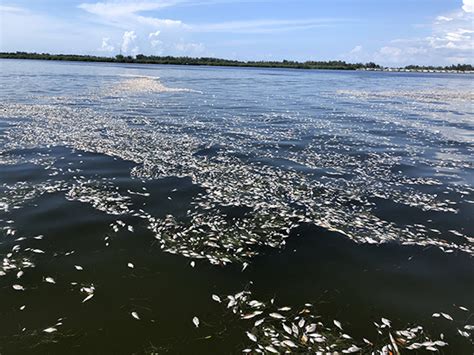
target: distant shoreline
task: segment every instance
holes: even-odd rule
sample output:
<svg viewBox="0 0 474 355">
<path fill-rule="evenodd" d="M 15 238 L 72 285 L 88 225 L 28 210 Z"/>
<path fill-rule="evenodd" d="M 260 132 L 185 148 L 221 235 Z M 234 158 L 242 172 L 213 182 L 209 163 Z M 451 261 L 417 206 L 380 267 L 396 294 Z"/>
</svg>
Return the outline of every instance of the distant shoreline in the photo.
<svg viewBox="0 0 474 355">
<path fill-rule="evenodd" d="M 74 55 L 39 53 L 15 52 L 0 52 L 0 59 L 52 60 L 57 61 L 93 62 L 116 63 L 141 64 L 180 65 L 210 66 L 231 67 L 266 68 L 301 69 L 332 70 L 353 70 L 366 71 L 399 72 L 434 73 L 465 73 L 470 74 L 474 73 L 474 67 L 469 64 L 461 64 L 444 67 L 420 66 L 409 65 L 403 68 L 391 68 L 383 67 L 372 62 L 368 63 L 348 63 L 344 61 L 311 61 L 301 62 L 282 60 L 284 61 L 242 61 L 214 58 L 203 57 L 199 58 L 187 57 L 157 56 L 147 56 L 140 54 L 135 57 L 119 55 L 115 57 L 106 57 L 82 55 Z"/>
</svg>

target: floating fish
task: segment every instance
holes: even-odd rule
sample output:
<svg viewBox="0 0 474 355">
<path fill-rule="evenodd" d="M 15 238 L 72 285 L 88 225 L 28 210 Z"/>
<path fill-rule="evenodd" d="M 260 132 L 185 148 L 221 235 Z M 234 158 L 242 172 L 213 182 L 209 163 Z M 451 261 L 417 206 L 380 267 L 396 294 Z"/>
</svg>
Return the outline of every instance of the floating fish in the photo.
<svg viewBox="0 0 474 355">
<path fill-rule="evenodd" d="M 219 296 L 218 296 L 214 294 L 211 296 L 213 300 L 219 303 L 220 303 L 222 302 Z"/>
<path fill-rule="evenodd" d="M 133 311 L 134 312 L 131 312 L 132 317 L 136 319 L 136 320 L 140 320 L 140 318 L 137 312 Z"/>
<path fill-rule="evenodd" d="M 57 329 L 53 327 L 51 327 L 44 329 L 43 332 L 50 333 L 56 332 L 57 330 Z"/>
<path fill-rule="evenodd" d="M 54 279 L 51 277 L 46 277 L 45 280 L 45 282 L 54 284 L 56 283 Z"/>
<path fill-rule="evenodd" d="M 254 334 L 247 331 L 246 333 L 249 339 L 253 341 L 253 342 L 257 342 L 257 338 Z"/>
<path fill-rule="evenodd" d="M 94 295 L 92 292 L 91 294 L 90 294 L 85 298 L 83 299 L 82 303 L 84 303 L 91 299 Z"/>
</svg>

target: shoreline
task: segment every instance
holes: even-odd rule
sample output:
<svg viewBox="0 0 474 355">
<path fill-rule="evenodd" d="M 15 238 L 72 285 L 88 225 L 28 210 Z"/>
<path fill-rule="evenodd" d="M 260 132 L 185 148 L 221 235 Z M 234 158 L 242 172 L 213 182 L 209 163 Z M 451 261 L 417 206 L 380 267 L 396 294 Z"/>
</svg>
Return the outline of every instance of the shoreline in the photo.
<svg viewBox="0 0 474 355">
<path fill-rule="evenodd" d="M 115 57 L 105 57 L 74 55 L 62 55 L 20 53 L 6 53 L 0 53 L 0 59 L 32 60 L 74 62 L 133 64 L 177 65 L 188 66 L 232 67 L 241 68 L 254 68 L 314 70 L 368 71 L 387 72 L 426 73 L 472 74 L 474 74 L 474 70 L 461 70 L 455 69 L 455 66 L 442 68 L 425 67 L 415 68 L 395 68 L 383 67 L 373 63 L 358 63 L 354 64 L 341 61 L 313 62 L 301 62 L 285 61 L 279 62 L 251 61 L 247 62 L 213 58 L 170 57 L 148 57 L 139 55 L 135 58 L 119 56 Z"/>
</svg>

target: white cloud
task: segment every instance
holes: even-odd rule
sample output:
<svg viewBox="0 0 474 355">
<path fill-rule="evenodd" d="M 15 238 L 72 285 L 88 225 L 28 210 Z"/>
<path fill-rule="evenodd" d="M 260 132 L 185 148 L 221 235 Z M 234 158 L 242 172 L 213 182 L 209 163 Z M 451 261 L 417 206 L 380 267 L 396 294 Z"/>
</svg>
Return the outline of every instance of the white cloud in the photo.
<svg viewBox="0 0 474 355">
<path fill-rule="evenodd" d="M 100 21 L 108 25 L 126 29 L 136 27 L 147 26 L 154 29 L 165 28 L 179 28 L 184 24 L 179 20 L 156 18 L 139 14 L 145 12 L 165 8 L 177 4 L 179 0 L 144 1 L 123 1 L 109 1 L 93 3 L 82 3 L 77 7 L 95 16 Z"/>
<path fill-rule="evenodd" d="M 474 11 L 474 0 L 463 0 L 463 4 L 462 8 L 465 12 L 469 13 L 473 13 Z"/>
<path fill-rule="evenodd" d="M 356 54 L 362 52 L 363 48 L 361 45 L 358 45 L 356 46 L 348 53 L 352 54 Z"/>
<path fill-rule="evenodd" d="M 453 18 L 444 16 L 439 16 L 436 18 L 437 22 L 441 22 L 445 21 L 448 22 L 453 20 Z"/>
<path fill-rule="evenodd" d="M 24 9 L 19 7 L 14 6 L 10 6 L 0 5 L 0 13 L 4 13 L 8 12 L 15 13 L 27 13 L 27 10 Z"/>
<path fill-rule="evenodd" d="M 425 37 L 397 39 L 392 41 L 373 53 L 374 60 L 386 65 L 401 65 L 414 64 L 437 65 L 446 65 L 469 62 L 473 60 L 474 56 L 474 0 L 464 0 L 462 9 L 445 14 L 436 17 L 431 25 L 431 34 Z"/>
<path fill-rule="evenodd" d="M 163 1 L 132 1 L 134 2 L 126 1 L 109 1 L 93 3 L 81 3 L 78 7 L 88 12 L 99 16 L 106 17 L 114 17 L 127 15 L 139 12 L 155 10 L 171 6 L 177 3 L 178 1 Z"/>
<path fill-rule="evenodd" d="M 149 38 L 151 46 L 154 48 L 161 46 L 163 43 L 162 41 L 158 39 L 159 35 L 160 35 L 161 31 L 158 30 L 158 31 L 150 33 L 149 34 Z"/>
<path fill-rule="evenodd" d="M 188 25 L 191 30 L 195 32 L 217 32 L 240 33 L 272 33 L 290 31 L 307 29 L 321 27 L 332 26 L 337 23 L 344 23 L 350 21 L 346 19 L 326 18 L 315 18 L 311 19 L 265 19 L 241 21 L 231 21 L 218 23 L 200 24 L 196 24 Z"/>
<path fill-rule="evenodd" d="M 149 36 L 148 36 L 150 39 L 158 37 L 160 35 L 161 31 L 157 30 L 156 32 L 149 33 Z"/>
<path fill-rule="evenodd" d="M 0 5 L 0 51 L 18 51 L 85 54 L 98 53 L 98 43 L 101 43 L 103 37 L 111 37 L 113 35 L 109 29 L 99 25 L 89 23 L 85 26 L 81 19 L 57 17 L 50 14 L 47 14 L 16 6 L 6 6 Z M 89 39 L 84 42 L 84 38 Z"/>
<path fill-rule="evenodd" d="M 121 50 L 123 54 L 129 53 L 130 48 L 133 43 L 134 45 L 134 43 L 137 38 L 135 31 L 125 31 L 122 38 Z M 136 46 L 134 49 L 134 50 L 138 50 Z"/>
<path fill-rule="evenodd" d="M 101 51 L 110 52 L 114 51 L 114 46 L 110 44 L 110 38 L 106 37 L 105 36 L 102 40 L 102 44 L 100 49 Z"/>
<path fill-rule="evenodd" d="M 205 46 L 201 43 L 190 43 L 178 42 L 180 43 L 176 43 L 174 47 L 177 51 L 182 52 L 189 55 L 196 55 L 201 53 L 205 51 Z"/>
</svg>

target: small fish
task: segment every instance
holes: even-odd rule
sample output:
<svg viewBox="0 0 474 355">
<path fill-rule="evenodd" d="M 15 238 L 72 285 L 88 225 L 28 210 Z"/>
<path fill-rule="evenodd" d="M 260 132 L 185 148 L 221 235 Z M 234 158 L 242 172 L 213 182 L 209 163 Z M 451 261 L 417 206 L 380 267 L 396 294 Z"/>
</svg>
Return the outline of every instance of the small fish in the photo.
<svg viewBox="0 0 474 355">
<path fill-rule="evenodd" d="M 46 277 L 45 280 L 45 282 L 54 284 L 56 283 L 54 279 L 51 277 Z"/>
<path fill-rule="evenodd" d="M 127 227 L 128 231 L 133 233 L 134 231 L 134 230 L 133 226 L 129 225 Z"/>
<path fill-rule="evenodd" d="M 214 294 L 211 296 L 213 298 L 211 299 L 217 302 L 220 303 L 222 302 L 219 296 L 218 296 Z"/>
<path fill-rule="evenodd" d="M 138 320 L 140 320 L 140 318 L 137 312 L 133 311 L 134 312 L 131 312 L 132 317 Z"/>
<path fill-rule="evenodd" d="M 52 333 L 57 331 L 57 329 L 53 327 L 50 327 L 43 330 L 43 331 L 47 333 Z"/>
<path fill-rule="evenodd" d="M 194 268 L 195 266 L 195 261 L 191 261 L 190 264 L 190 266 Z"/>
<path fill-rule="evenodd" d="M 129 262 L 127 265 L 128 267 L 133 269 L 134 268 L 134 264 Z"/>
<path fill-rule="evenodd" d="M 24 291 L 25 289 L 22 285 L 16 284 L 12 286 L 13 289 L 19 291 Z"/>
<path fill-rule="evenodd" d="M 24 306 L 23 304 L 19 309 L 22 311 L 26 308 L 25 304 Z"/>
<path fill-rule="evenodd" d="M 381 318 L 382 323 L 388 327 L 392 326 L 391 325 L 391 323 L 388 319 L 384 318 Z"/>
<path fill-rule="evenodd" d="M 264 319 L 260 319 L 260 320 L 255 321 L 254 326 L 257 327 L 261 325 L 264 321 Z"/>
<path fill-rule="evenodd" d="M 283 322 L 282 326 L 285 331 L 286 332 L 290 335 L 292 335 L 292 331 L 291 327 L 290 327 L 284 323 Z"/>
<path fill-rule="evenodd" d="M 441 315 L 445 318 L 451 321 L 453 321 L 453 319 L 449 314 L 443 313 L 441 311 Z"/>
<path fill-rule="evenodd" d="M 83 267 L 78 265 L 74 265 L 75 269 L 79 271 L 82 271 L 83 269 Z"/>
<path fill-rule="evenodd" d="M 342 330 L 342 327 L 340 322 L 336 320 L 333 320 L 334 325 L 340 329 Z"/>
<path fill-rule="evenodd" d="M 285 317 L 278 313 L 270 313 L 269 316 L 276 319 L 284 319 Z"/>
<path fill-rule="evenodd" d="M 247 331 L 246 333 L 249 339 L 253 341 L 253 342 L 257 342 L 257 337 L 253 334 Z"/>
<path fill-rule="evenodd" d="M 199 318 L 195 316 L 196 317 L 193 317 L 192 321 L 196 328 L 198 328 L 200 323 Z"/>
<path fill-rule="evenodd" d="M 270 352 L 273 353 L 279 354 L 277 353 L 279 353 L 273 346 L 269 345 L 270 346 L 266 346 L 265 349 Z"/>
<path fill-rule="evenodd" d="M 288 306 L 284 307 L 278 308 L 279 311 L 290 311 L 291 309 L 291 307 L 286 307 Z"/>
<path fill-rule="evenodd" d="M 84 303 L 91 299 L 94 295 L 95 294 L 90 294 L 85 298 L 83 299 L 82 303 Z"/>
<path fill-rule="evenodd" d="M 285 340 L 281 342 L 281 344 L 285 345 L 285 346 L 293 348 L 297 348 L 297 345 L 293 342 L 290 340 Z"/>
</svg>

